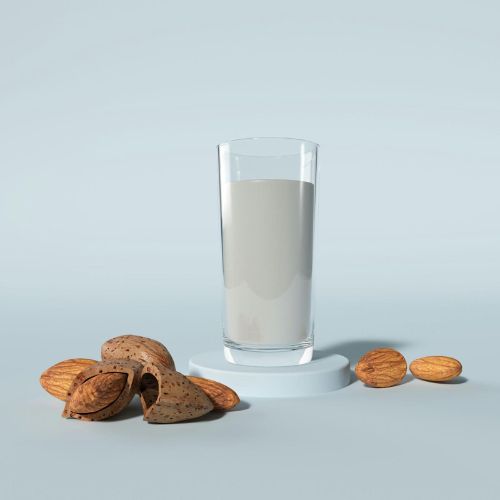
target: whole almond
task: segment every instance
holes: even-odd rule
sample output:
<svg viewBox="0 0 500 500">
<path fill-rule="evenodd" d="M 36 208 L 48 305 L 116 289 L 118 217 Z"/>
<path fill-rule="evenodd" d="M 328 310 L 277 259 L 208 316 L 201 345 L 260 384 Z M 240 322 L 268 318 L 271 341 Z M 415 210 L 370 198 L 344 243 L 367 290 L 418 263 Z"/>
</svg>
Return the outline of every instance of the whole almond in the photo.
<svg viewBox="0 0 500 500">
<path fill-rule="evenodd" d="M 356 366 L 355 371 L 358 378 L 367 385 L 378 388 L 382 388 L 394 386 L 400 384 L 407 372 L 407 364 L 403 355 L 394 349 L 388 348 L 379 348 L 368 352 L 361 357 Z"/>
<path fill-rule="evenodd" d="M 95 360 L 80 358 L 73 359 L 69 359 L 58 363 L 52 366 L 43 372 L 40 377 L 40 383 L 43 388 L 52 395 L 61 400 L 66 401 L 67 392 L 75 377 L 77 375 L 83 370 L 96 362 Z"/>
<path fill-rule="evenodd" d="M 410 365 L 410 371 L 415 377 L 423 380 L 437 382 L 441 382 L 450 380 L 460 375 L 462 371 L 462 364 L 456 359 L 445 356 L 428 356 L 414 360 Z"/>
<path fill-rule="evenodd" d="M 99 411 L 113 403 L 120 395 L 125 386 L 128 376 L 124 373 L 102 373 L 87 380 L 82 384 L 78 386 L 72 396 L 68 406 L 70 411 L 81 414 L 92 413 Z"/>
<path fill-rule="evenodd" d="M 239 397 L 235 391 L 223 384 L 213 380 L 192 376 L 187 376 L 188 380 L 202 389 L 212 402 L 215 410 L 226 411 L 230 410 L 240 403 Z"/>
<path fill-rule="evenodd" d="M 122 359 L 128 359 L 137 361 L 142 364 L 153 363 L 175 371 L 175 364 L 173 359 L 166 347 L 161 343 L 155 340 L 149 338 L 136 335 L 122 335 L 108 340 L 101 346 L 101 355 L 103 360 Z"/>
</svg>

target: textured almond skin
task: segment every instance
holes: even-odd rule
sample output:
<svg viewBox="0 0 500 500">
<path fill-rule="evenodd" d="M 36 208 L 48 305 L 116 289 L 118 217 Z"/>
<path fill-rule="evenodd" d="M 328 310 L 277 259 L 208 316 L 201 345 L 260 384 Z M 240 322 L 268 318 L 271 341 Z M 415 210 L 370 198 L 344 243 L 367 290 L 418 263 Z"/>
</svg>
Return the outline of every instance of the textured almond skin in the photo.
<svg viewBox="0 0 500 500">
<path fill-rule="evenodd" d="M 437 382 L 441 382 L 450 380 L 460 375 L 462 371 L 462 364 L 456 359 L 445 356 L 429 356 L 416 359 L 410 365 L 410 371 L 415 377 L 423 380 Z"/>
<path fill-rule="evenodd" d="M 43 388 L 52 395 L 61 400 L 66 402 L 66 397 L 68 390 L 76 376 L 83 370 L 97 361 L 83 358 L 76 358 L 63 361 L 52 366 L 43 372 L 40 377 L 40 383 Z"/>
<path fill-rule="evenodd" d="M 149 338 L 136 335 L 122 335 L 108 340 L 101 346 L 101 355 L 103 360 L 122 359 L 134 360 L 139 362 L 144 365 L 148 363 L 152 363 L 164 367 L 168 369 L 175 370 L 175 364 L 173 359 L 166 347 L 158 341 Z"/>
<path fill-rule="evenodd" d="M 188 380 L 202 389 L 212 402 L 215 410 L 224 411 L 230 410 L 240 403 L 240 399 L 235 391 L 223 384 L 209 379 L 191 376 L 187 376 Z"/>
<path fill-rule="evenodd" d="M 394 349 L 388 348 L 379 348 L 368 352 L 361 357 L 355 369 L 355 373 L 360 380 L 371 387 L 382 388 L 394 386 L 400 384 L 407 372 L 407 364 L 403 355 Z"/>
<path fill-rule="evenodd" d="M 83 414 L 96 412 L 108 406 L 118 398 L 125 386 L 128 376 L 124 373 L 104 373 L 95 376 L 87 380 L 76 389 L 72 396 L 68 406 L 69 410 L 76 413 Z"/>
</svg>

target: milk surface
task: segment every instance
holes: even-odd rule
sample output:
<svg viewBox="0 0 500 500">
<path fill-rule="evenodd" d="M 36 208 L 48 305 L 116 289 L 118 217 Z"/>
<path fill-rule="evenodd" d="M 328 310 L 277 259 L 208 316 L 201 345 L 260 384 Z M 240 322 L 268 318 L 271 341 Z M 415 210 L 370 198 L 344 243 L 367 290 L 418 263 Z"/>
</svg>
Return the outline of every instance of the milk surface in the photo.
<svg viewBox="0 0 500 500">
<path fill-rule="evenodd" d="M 314 185 L 308 182 L 288 180 L 246 180 L 226 183 L 221 186 L 221 201 L 224 281 L 225 287 L 225 335 L 229 339 L 240 344 L 285 346 L 299 343 L 307 339 L 311 332 L 311 297 L 314 207 Z"/>
</svg>

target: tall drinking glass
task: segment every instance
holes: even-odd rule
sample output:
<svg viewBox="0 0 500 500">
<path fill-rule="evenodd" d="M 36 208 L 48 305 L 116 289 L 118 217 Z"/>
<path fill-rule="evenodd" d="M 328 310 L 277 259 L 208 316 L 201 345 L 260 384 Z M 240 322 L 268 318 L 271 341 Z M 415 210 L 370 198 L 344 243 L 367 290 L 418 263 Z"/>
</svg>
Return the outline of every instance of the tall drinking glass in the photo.
<svg viewBox="0 0 500 500">
<path fill-rule="evenodd" d="M 317 144 L 305 140 L 285 138 L 251 138 L 235 140 L 218 145 L 219 159 L 220 201 L 223 273 L 225 302 L 224 317 L 224 353 L 227 360 L 237 364 L 259 366 L 277 366 L 303 364 L 311 361 L 313 349 L 312 273 L 313 269 L 313 244 L 317 183 Z"/>
</svg>

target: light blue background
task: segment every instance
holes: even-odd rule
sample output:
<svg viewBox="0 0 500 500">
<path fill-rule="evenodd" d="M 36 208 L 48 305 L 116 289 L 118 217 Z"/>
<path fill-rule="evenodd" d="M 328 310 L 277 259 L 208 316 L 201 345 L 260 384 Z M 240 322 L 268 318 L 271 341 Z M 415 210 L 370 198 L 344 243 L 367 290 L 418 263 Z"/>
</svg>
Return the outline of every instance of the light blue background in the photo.
<svg viewBox="0 0 500 500">
<path fill-rule="evenodd" d="M 91 494 L 123 499 L 152 495 L 173 499 L 214 498 L 416 498 L 498 499 L 498 447 L 500 443 L 500 386 L 498 379 L 500 272 L 500 134 L 499 3 L 492 1 L 279 1 L 144 2 L 114 1 L 6 2 L 0 3 L 0 331 L 3 357 L 0 479 L 4 496 L 9 499 L 82 499 Z M 229 139 L 256 135 L 300 137 L 320 142 L 320 201 L 316 262 L 318 346 L 350 356 L 353 364 L 366 349 L 384 344 L 400 348 L 409 360 L 422 355 L 449 354 L 463 360 L 465 384 L 437 385 L 413 380 L 389 390 L 369 390 L 358 382 L 334 394 L 308 400 L 249 400 L 250 407 L 215 420 L 171 426 L 147 426 L 133 407 L 120 421 L 89 425 L 60 419 L 61 404 L 38 388 L 38 373 L 56 361 L 75 356 L 96 357 L 104 339 L 130 331 L 160 339 L 169 347 L 183 371 L 191 354 L 221 345 L 221 293 L 216 144 Z"/>
</svg>

